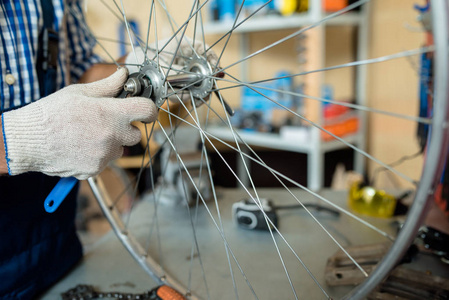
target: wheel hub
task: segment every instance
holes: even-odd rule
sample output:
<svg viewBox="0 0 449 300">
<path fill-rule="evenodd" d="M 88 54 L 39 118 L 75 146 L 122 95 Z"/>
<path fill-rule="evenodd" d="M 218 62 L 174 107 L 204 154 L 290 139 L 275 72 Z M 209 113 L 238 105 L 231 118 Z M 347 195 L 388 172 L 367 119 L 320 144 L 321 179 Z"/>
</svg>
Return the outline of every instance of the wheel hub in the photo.
<svg viewBox="0 0 449 300">
<path fill-rule="evenodd" d="M 213 87 L 213 81 L 211 77 L 212 73 L 211 67 L 205 58 L 201 57 L 191 57 L 185 65 L 184 70 L 175 75 L 170 75 L 166 77 L 155 61 L 146 61 L 139 71 L 130 75 L 126 83 L 122 92 L 119 97 L 124 98 L 134 96 L 140 96 L 149 98 L 154 101 L 158 107 L 162 106 L 165 101 L 170 94 L 168 84 L 174 89 L 180 89 L 190 91 L 194 98 L 199 99 L 207 98 L 210 94 Z"/>
</svg>

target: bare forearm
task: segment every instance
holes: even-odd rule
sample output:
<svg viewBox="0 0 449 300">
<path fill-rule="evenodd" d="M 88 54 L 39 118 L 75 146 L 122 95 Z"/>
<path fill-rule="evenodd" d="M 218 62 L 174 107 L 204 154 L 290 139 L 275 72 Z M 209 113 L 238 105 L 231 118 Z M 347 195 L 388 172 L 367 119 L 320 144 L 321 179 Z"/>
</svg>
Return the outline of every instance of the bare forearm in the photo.
<svg viewBox="0 0 449 300">
<path fill-rule="evenodd" d="M 116 65 L 106 64 L 97 64 L 95 65 L 94 65 L 83 74 L 79 81 L 79 83 L 88 83 L 100 80 L 107 77 L 112 74 L 117 70 L 117 66 Z"/>
<path fill-rule="evenodd" d="M 3 137 L 3 133 L 1 133 L 0 136 L 0 175 L 8 174 L 5 151 Z M 0 115 L 0 125 L 2 121 L 2 118 Z"/>
<path fill-rule="evenodd" d="M 94 65 L 83 74 L 79 81 L 79 83 L 87 83 L 97 81 L 107 77 L 114 73 L 117 69 L 117 65 L 113 64 L 103 64 L 99 63 L 101 64 L 96 64 Z M 117 60 L 117 62 L 121 64 L 125 62 L 125 60 L 126 56 L 124 56 Z"/>
</svg>

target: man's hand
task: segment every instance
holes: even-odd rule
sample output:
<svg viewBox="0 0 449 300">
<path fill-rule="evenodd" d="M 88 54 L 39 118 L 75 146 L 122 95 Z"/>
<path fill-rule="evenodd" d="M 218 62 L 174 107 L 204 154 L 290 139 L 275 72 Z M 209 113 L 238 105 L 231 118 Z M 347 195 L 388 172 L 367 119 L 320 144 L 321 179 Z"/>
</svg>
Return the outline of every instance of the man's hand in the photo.
<svg viewBox="0 0 449 300">
<path fill-rule="evenodd" d="M 71 85 L 53 94 L 27 106 L 13 111 L 7 112 L 2 115 L 4 141 L 9 174 L 14 175 L 32 171 L 40 172 L 53 176 L 60 176 L 64 177 L 73 176 L 79 179 L 85 179 L 97 174 L 103 170 L 109 161 L 119 158 L 123 152 L 123 146 L 129 146 L 137 144 L 141 138 L 141 132 L 130 123 L 134 121 L 153 122 L 157 117 L 157 108 L 151 100 L 139 97 L 122 99 L 113 98 L 121 91 L 128 74 L 127 68 L 121 68 L 108 78 L 92 83 Z"/>
</svg>

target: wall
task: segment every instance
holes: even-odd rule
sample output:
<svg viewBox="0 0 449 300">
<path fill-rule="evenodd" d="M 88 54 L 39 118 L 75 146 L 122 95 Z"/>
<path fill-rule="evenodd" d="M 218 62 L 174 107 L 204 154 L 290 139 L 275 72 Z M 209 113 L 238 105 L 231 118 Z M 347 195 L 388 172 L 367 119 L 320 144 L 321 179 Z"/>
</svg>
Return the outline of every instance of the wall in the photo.
<svg viewBox="0 0 449 300">
<path fill-rule="evenodd" d="M 296 50 L 298 43 L 296 39 L 292 39 L 249 60 L 247 64 L 249 71 L 249 80 L 259 80 L 273 77 L 280 70 L 286 70 L 292 73 L 296 73 L 300 70 Z M 112 1 L 88 1 L 87 20 L 95 35 L 112 40 L 117 40 L 118 17 L 118 10 Z M 347 61 L 353 54 L 351 42 L 353 28 L 331 27 L 326 33 L 326 38 L 329 42 L 326 47 L 326 62 L 330 65 Z M 326 82 L 335 86 L 336 99 L 346 99 L 351 98 L 353 89 L 352 80 L 353 72 L 349 70 L 329 71 L 326 77 Z M 141 34 L 147 31 L 150 4 L 145 1 L 124 1 L 124 6 L 128 19 L 134 19 L 139 21 Z M 251 53 L 293 32 L 292 30 L 274 31 L 254 33 L 248 35 Z M 165 1 L 173 19 L 178 20 L 185 20 L 190 12 L 191 1 Z M 240 59 L 239 53 L 240 41 L 238 34 L 234 34 L 227 45 L 226 52 L 221 61 L 221 66 L 226 66 Z M 162 9 L 160 5 L 156 5 L 156 15 L 158 34 L 159 39 L 171 36 L 172 31 L 168 21 L 167 15 Z M 105 58 L 118 57 L 118 43 L 100 39 L 102 47 L 98 46 L 98 52 Z M 240 89 L 231 89 L 224 92 L 226 99 L 235 107 L 240 106 Z M 241 64 L 226 70 L 233 76 L 241 79 Z M 210 45 L 222 35 L 210 35 L 205 38 Z M 150 42 L 155 40 L 154 21 L 151 25 Z M 226 38 L 214 48 L 218 54 L 224 46 Z M 193 24 L 188 27 L 186 35 L 193 36 Z M 318 51 L 309 48 L 307 55 L 311 56 Z M 234 85 L 224 82 L 219 84 L 223 87 Z M 207 19 L 207 10 L 204 10 L 203 19 Z M 308 32 L 312 35 L 318 29 L 314 29 Z M 103 47 L 107 49 L 109 54 L 104 53 Z M 117 5 L 121 6 L 121 2 L 117 1 Z M 302 81 L 302 77 L 295 80 Z M 334 43 L 337 39 L 340 43 Z M 233 80 L 229 76 L 227 80 Z M 178 21 L 179 26 L 182 21 Z"/>
<path fill-rule="evenodd" d="M 416 14 L 412 8 L 413 2 L 408 0 L 372 0 L 369 17 L 370 27 L 368 57 L 377 57 L 419 47 L 423 42 L 423 34 L 407 27 L 418 28 L 419 24 L 415 20 Z M 406 58 L 368 66 L 368 83 L 366 87 L 368 106 L 413 115 L 417 114 L 417 91 L 418 83 L 417 70 Z M 386 163 L 392 162 L 407 154 L 414 154 L 417 150 L 415 135 L 416 123 L 370 113 L 368 117 L 368 152 Z M 297 40 L 293 39 L 248 61 L 249 80 L 258 80 L 273 77 L 276 71 L 283 69 L 294 73 L 300 70 L 295 52 Z M 315 66 L 320 64 L 319 52 L 325 51 L 324 63 L 326 67 L 355 60 L 354 43 L 355 29 L 350 27 L 326 27 L 325 49 L 308 49 L 310 59 L 315 53 L 318 60 Z M 101 1 L 88 1 L 88 22 L 98 36 L 116 39 L 118 20 Z M 355 68 L 348 68 L 324 73 L 324 82 L 334 87 L 336 100 L 351 100 L 354 96 L 354 84 Z M 141 20 L 141 32 L 147 31 L 150 1 L 124 1 L 128 18 Z M 253 33 L 248 35 L 251 53 L 293 32 L 288 30 Z M 240 59 L 238 34 L 233 34 L 220 65 L 226 66 Z M 191 9 L 190 1 L 166 1 L 174 19 L 185 20 Z M 159 38 L 170 36 L 172 31 L 166 13 L 157 5 L 157 26 Z M 414 178 L 419 178 L 421 161 L 419 158 L 402 165 L 399 169 Z M 240 105 L 240 89 L 230 89 L 223 93 L 227 101 L 235 108 Z M 396 180 L 396 176 L 381 174 L 378 179 L 379 186 L 387 187 L 404 183 Z M 117 57 L 117 44 L 104 41 L 100 42 L 110 50 L 111 56 Z M 241 79 L 241 68 L 238 64 L 226 71 Z M 315 102 L 308 114 L 317 114 L 319 105 Z M 207 43 L 211 44 L 220 37 L 213 35 L 207 37 Z M 150 41 L 155 41 L 154 23 L 152 23 Z M 213 101 L 213 107 L 217 110 L 221 110 L 218 101 Z M 190 25 L 186 34 L 192 36 L 193 25 Z M 377 166 L 370 161 L 369 168 L 372 172 Z M 220 83 L 220 87 L 230 86 L 236 83 Z M 316 38 L 313 30 L 307 34 L 312 38 Z M 216 46 L 221 50 L 226 39 Z M 319 89 L 317 85 L 314 90 L 315 95 Z M 416 57 L 411 59 L 417 64 Z"/>
<path fill-rule="evenodd" d="M 424 34 L 417 30 L 420 26 L 416 19 L 417 14 L 412 8 L 414 1 L 402 0 L 389 1 L 385 0 L 377 0 L 371 2 L 369 45 L 369 57 L 378 57 L 420 47 L 424 42 Z M 418 115 L 418 71 L 419 61 L 416 56 L 409 59 L 404 58 L 382 63 L 375 64 L 368 67 L 368 76 L 367 93 L 369 106 L 409 115 Z M 418 151 L 417 142 L 415 136 L 416 122 L 402 120 L 377 114 L 369 114 L 369 128 L 368 143 L 370 151 L 374 156 L 387 163 L 395 161 L 404 155 L 409 155 Z M 407 174 L 414 179 L 419 179 L 422 162 L 422 158 L 417 158 L 401 165 L 398 170 Z M 380 186 L 387 187 L 408 186 L 406 182 L 398 179 L 396 175 L 389 175 L 386 171 L 378 179 Z M 378 164 L 370 163 L 370 170 L 376 168 Z"/>
</svg>

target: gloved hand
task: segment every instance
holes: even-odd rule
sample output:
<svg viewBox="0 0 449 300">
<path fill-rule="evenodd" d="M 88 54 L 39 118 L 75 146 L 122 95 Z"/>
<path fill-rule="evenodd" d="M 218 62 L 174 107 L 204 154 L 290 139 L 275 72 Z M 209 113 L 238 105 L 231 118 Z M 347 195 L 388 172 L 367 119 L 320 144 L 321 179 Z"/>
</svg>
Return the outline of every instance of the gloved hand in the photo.
<svg viewBox="0 0 449 300">
<path fill-rule="evenodd" d="M 157 117 L 157 108 L 151 100 L 139 97 L 122 99 L 116 99 L 112 98 L 120 92 L 127 77 L 128 73 L 126 68 L 122 68 L 108 78 L 88 84 L 78 84 L 69 86 L 42 99 L 19 109 L 7 112 L 2 115 L 4 140 L 9 174 L 14 175 L 32 171 L 41 172 L 48 175 L 65 177 L 73 176 L 79 179 L 86 179 L 101 172 L 111 160 L 121 157 L 123 153 L 123 146 L 129 146 L 137 144 L 141 138 L 141 132 L 129 123 L 134 121 L 153 122 Z"/>
</svg>

